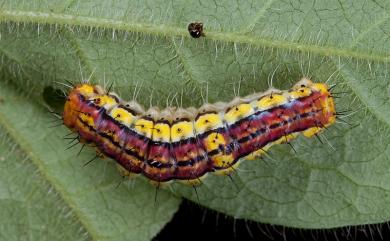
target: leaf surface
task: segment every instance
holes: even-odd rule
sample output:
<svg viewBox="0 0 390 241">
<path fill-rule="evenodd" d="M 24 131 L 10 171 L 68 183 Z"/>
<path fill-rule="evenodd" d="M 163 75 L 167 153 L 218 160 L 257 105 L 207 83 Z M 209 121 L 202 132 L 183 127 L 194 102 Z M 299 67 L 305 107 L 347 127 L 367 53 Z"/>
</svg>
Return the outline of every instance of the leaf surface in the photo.
<svg viewBox="0 0 390 241">
<path fill-rule="evenodd" d="M 191 187 L 175 184 L 171 188 L 175 194 L 188 198 L 205 206 L 239 218 L 303 228 L 323 228 L 390 221 L 389 195 L 390 151 L 390 85 L 388 79 L 389 45 L 389 1 L 285 1 L 281 0 L 259 1 L 199 1 L 193 2 L 171 1 L 4 1 L 0 10 L 1 28 L 0 52 L 2 56 L 2 91 L 8 78 L 15 99 L 19 91 L 30 98 L 29 106 L 11 106 L 0 110 L 5 131 L 14 130 L 18 138 L 11 139 L 19 146 L 21 138 L 37 157 L 51 152 L 55 156 L 66 156 L 63 162 L 45 157 L 43 167 L 66 193 L 78 193 L 103 186 L 112 186 L 118 175 L 110 166 L 101 175 L 104 163 L 93 164 L 101 167 L 81 168 L 76 159 L 93 158 L 89 151 L 76 158 L 78 150 L 64 151 L 65 141 L 60 140 L 65 128 L 48 130 L 44 121 L 45 116 L 40 106 L 45 88 L 62 88 L 57 82 L 78 82 L 87 78 L 96 83 L 107 86 L 114 81 L 114 89 L 125 99 L 135 99 L 146 106 L 199 106 L 205 102 L 228 101 L 237 95 L 244 95 L 266 90 L 270 85 L 282 89 L 288 89 L 303 76 L 311 76 L 315 81 L 339 84 L 334 91 L 340 93 L 336 103 L 337 111 L 350 110 L 352 113 L 320 135 L 321 140 L 300 138 L 292 143 L 297 153 L 287 145 L 273 147 L 264 160 L 244 162 L 233 176 L 233 183 L 229 178 L 210 175 L 197 190 L 199 201 Z M 130 195 L 133 199 L 143 194 L 152 199 L 154 191 L 144 180 L 137 180 L 128 195 L 105 187 L 100 197 L 84 197 L 84 202 L 71 201 L 90 220 L 97 220 L 90 228 L 104 237 L 105 231 L 120 234 L 124 232 L 126 225 L 113 229 L 106 225 L 108 218 L 116 220 L 111 210 L 103 207 L 126 207 Z M 186 29 L 189 22 L 200 21 L 204 23 L 206 38 L 192 39 Z M 158 209 L 171 213 L 175 210 L 177 199 L 165 195 Z M 27 108 L 32 111 L 30 119 L 34 123 L 29 135 L 25 134 L 26 124 L 20 117 Z M 94 213 L 83 204 L 104 203 L 93 207 L 103 212 Z M 66 182 L 73 174 L 81 178 L 73 180 L 73 186 Z M 54 99 L 46 99 L 46 103 L 53 105 Z M 10 97 L 7 93 L 3 98 L 7 103 Z M 50 138 L 50 142 L 42 142 L 43 137 Z M 131 217 L 121 213 L 123 219 Z M 55 165 L 65 165 L 56 170 Z M 152 222 L 145 216 L 142 220 Z"/>
</svg>

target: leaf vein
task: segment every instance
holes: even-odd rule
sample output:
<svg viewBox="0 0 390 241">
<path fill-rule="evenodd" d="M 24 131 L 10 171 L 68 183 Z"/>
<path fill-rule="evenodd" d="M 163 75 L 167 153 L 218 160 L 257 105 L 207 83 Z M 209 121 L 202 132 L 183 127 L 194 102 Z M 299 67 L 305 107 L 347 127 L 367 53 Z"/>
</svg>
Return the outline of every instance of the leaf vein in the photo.
<svg viewBox="0 0 390 241">
<path fill-rule="evenodd" d="M 6 21 L 46 24 L 51 24 L 85 27 L 94 27 L 104 29 L 123 30 L 121 31 L 137 32 L 159 36 L 163 36 L 167 37 L 178 36 L 190 38 L 186 28 L 180 28 L 171 26 L 147 24 L 148 23 L 132 23 L 116 20 L 109 19 L 78 16 L 51 13 L 24 11 L 0 10 L 0 22 L 8 22 Z M 228 33 L 209 31 L 207 34 L 207 39 L 222 42 L 228 43 L 247 44 L 255 46 L 291 50 L 299 52 L 308 52 L 324 56 L 334 56 L 352 58 L 363 59 L 384 62 L 390 62 L 390 55 L 382 53 L 371 53 L 362 51 L 358 51 L 350 49 L 343 49 L 331 46 L 321 46 L 313 44 L 295 42 L 284 40 L 280 40 L 247 35 L 236 32 Z"/>
</svg>

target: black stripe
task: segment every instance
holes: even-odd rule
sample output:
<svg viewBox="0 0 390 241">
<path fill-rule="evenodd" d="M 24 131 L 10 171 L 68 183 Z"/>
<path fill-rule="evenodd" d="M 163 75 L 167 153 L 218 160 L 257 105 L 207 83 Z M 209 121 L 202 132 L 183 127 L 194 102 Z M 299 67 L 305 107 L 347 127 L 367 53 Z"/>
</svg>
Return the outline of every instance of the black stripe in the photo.
<svg viewBox="0 0 390 241">
<path fill-rule="evenodd" d="M 154 124 L 166 124 L 170 126 L 171 126 L 171 124 L 168 120 L 164 119 L 161 119 L 156 121 L 155 120 Z"/>
<path fill-rule="evenodd" d="M 162 169 L 165 168 L 171 168 L 173 165 L 170 163 L 164 163 L 154 160 L 150 160 L 150 159 L 146 161 L 146 164 L 154 168 Z"/>
<path fill-rule="evenodd" d="M 177 162 L 177 166 L 181 167 L 186 166 L 191 166 L 205 159 L 203 155 L 198 155 L 197 157 L 190 159 L 186 161 L 181 161 Z"/>
<path fill-rule="evenodd" d="M 197 138 L 195 137 L 191 137 L 186 139 L 185 139 L 174 142 L 171 143 L 172 147 L 174 147 L 186 144 L 196 144 L 197 140 Z"/>
</svg>

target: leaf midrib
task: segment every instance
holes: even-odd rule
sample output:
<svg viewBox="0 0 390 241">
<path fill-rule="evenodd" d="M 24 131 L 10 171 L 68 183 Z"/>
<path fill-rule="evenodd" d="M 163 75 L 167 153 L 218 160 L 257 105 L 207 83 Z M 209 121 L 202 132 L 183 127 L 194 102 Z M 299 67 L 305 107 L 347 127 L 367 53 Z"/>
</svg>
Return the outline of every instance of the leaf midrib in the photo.
<svg viewBox="0 0 390 241">
<path fill-rule="evenodd" d="M 53 13 L 7 10 L 2 10 L 0 13 L 0 22 L 5 22 L 10 21 L 15 22 L 43 24 L 48 24 L 65 25 L 71 27 L 89 27 L 101 29 L 111 29 L 114 31 L 123 31 L 136 32 L 165 37 L 175 37 L 191 38 L 185 27 L 181 28 L 164 25 L 159 25 L 135 22 L 128 22 L 104 18 L 99 18 Z M 322 46 L 304 43 L 300 43 L 284 40 L 278 40 L 256 36 L 244 35 L 238 32 L 227 32 L 207 31 L 207 39 L 220 42 L 240 44 L 247 44 L 255 46 L 291 50 L 301 52 L 308 52 L 324 56 L 328 56 L 352 58 L 384 62 L 390 62 L 390 56 L 385 54 L 364 52 L 350 49 L 345 49 L 329 46 Z"/>
</svg>

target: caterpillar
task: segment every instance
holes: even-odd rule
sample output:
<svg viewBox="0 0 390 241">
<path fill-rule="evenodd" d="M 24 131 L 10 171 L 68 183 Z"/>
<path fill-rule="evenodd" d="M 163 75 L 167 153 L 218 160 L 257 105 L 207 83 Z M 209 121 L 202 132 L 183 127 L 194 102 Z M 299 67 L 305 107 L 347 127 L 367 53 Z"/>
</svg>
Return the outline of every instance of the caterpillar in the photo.
<svg viewBox="0 0 390 241">
<path fill-rule="evenodd" d="M 127 172 L 133 174 L 142 174 L 153 182 L 163 183 L 178 179 L 194 185 L 200 183 L 200 179 L 211 173 L 230 175 L 243 159 L 250 160 L 256 159 L 266 152 L 272 145 L 289 142 L 300 133 L 307 137 L 312 137 L 322 131 L 335 122 L 336 116 L 334 100 L 327 85 L 323 83 L 315 83 L 307 78 L 303 78 L 290 89 L 283 91 L 272 88 L 262 93 L 257 93 L 241 98 L 237 97 L 229 103 L 204 104 L 200 109 L 190 108 L 176 108 L 172 107 L 160 110 L 155 106 L 146 111 L 136 101 L 124 102 L 117 94 L 105 90 L 98 85 L 83 83 L 74 85 L 67 96 L 62 116 L 63 124 L 78 134 L 79 140 L 84 143 L 93 143 L 96 147 L 99 154 L 113 159 Z"/>
</svg>

